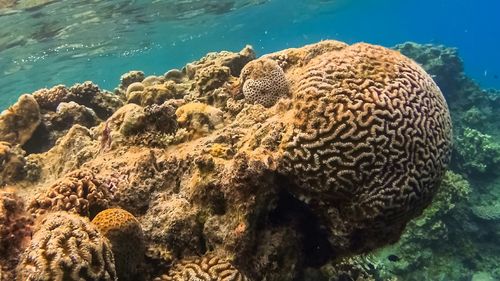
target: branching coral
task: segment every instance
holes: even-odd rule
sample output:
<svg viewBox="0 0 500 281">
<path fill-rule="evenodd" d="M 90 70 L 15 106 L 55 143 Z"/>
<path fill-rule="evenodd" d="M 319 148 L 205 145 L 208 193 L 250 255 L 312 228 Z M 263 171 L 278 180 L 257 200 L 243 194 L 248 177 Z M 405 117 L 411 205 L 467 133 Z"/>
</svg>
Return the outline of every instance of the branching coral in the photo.
<svg viewBox="0 0 500 281">
<path fill-rule="evenodd" d="M 112 250 L 108 242 L 86 218 L 63 212 L 56 212 L 48 215 L 39 222 L 32 239 L 22 258 L 17 270 L 18 280 L 29 281 L 51 281 L 55 280 L 74 281 L 117 281 Z"/>
<path fill-rule="evenodd" d="M 289 89 L 288 82 L 282 69 L 276 61 L 266 58 L 262 58 L 250 62 L 246 65 L 241 72 L 240 78 L 240 82 L 246 102 L 260 104 L 266 107 L 270 107 L 276 103 L 279 98 L 289 96 Z"/>
<path fill-rule="evenodd" d="M 305 201 L 322 210 L 321 214 L 332 232 L 340 235 L 331 241 L 340 246 L 359 250 L 376 247 L 381 241 L 399 233 L 408 219 L 416 215 L 429 204 L 443 176 L 451 151 L 451 121 L 446 103 L 439 89 L 429 76 L 417 64 L 396 52 L 380 47 L 364 44 L 356 44 L 335 52 L 328 53 L 311 60 L 297 80 L 293 94 L 295 120 L 283 142 L 284 156 L 283 172 L 293 178 L 297 186 L 293 192 Z"/>
</svg>

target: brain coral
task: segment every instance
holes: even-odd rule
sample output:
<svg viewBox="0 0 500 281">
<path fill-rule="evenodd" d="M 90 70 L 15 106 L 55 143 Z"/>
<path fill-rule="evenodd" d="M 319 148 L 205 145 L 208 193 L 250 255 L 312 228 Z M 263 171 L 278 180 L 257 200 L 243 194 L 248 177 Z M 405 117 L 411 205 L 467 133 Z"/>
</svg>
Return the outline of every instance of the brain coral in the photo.
<svg viewBox="0 0 500 281">
<path fill-rule="evenodd" d="M 176 263 L 170 270 L 168 275 L 164 275 L 159 278 L 156 278 L 155 281 L 234 281 L 244 281 L 249 280 L 241 273 L 226 259 L 210 254 L 209 254 L 202 257 L 188 258 Z"/>
<path fill-rule="evenodd" d="M 114 198 L 114 192 L 116 184 L 116 178 L 105 179 L 97 176 L 89 170 L 82 169 L 71 172 L 51 186 L 46 192 L 38 194 L 33 198 L 28 207 L 29 211 L 36 215 L 42 214 L 48 211 L 64 211 L 73 212 L 85 216 L 95 214 L 99 211 L 109 207 L 110 203 Z"/>
<path fill-rule="evenodd" d="M 17 268 L 18 280 L 29 281 L 83 281 L 117 281 L 116 277 L 113 254 L 110 246 L 106 239 L 94 228 L 86 218 L 62 212 L 50 213 L 40 221 L 37 229 Z"/>
<path fill-rule="evenodd" d="M 447 105 L 438 87 L 419 65 L 397 52 L 381 47 L 361 43 L 345 47 L 338 51 L 328 52 L 309 61 L 294 83 L 293 100 L 294 114 L 293 121 L 282 143 L 284 162 L 283 169 L 294 181 L 293 193 L 319 211 L 334 236 L 330 239 L 335 245 L 353 250 L 362 250 L 375 247 L 394 238 L 387 238 L 392 234 L 399 233 L 406 222 L 427 206 L 440 183 L 450 156 L 452 133 L 451 123 Z"/>
<path fill-rule="evenodd" d="M 140 225 L 137 219 L 130 213 L 124 210 L 116 208 L 112 208 L 101 212 L 91 221 L 99 230 L 111 243 L 115 259 L 116 270 L 120 280 L 133 280 L 137 271 L 137 267 L 141 264 L 145 253 L 145 247 L 143 233 Z"/>
<path fill-rule="evenodd" d="M 243 93 L 247 102 L 260 104 L 266 107 L 270 107 L 274 105 L 280 97 L 288 96 L 289 90 L 289 85 L 282 68 L 278 64 L 277 62 L 272 59 L 262 58 L 249 62 L 242 70 L 240 76 L 240 83 L 243 88 Z"/>
</svg>

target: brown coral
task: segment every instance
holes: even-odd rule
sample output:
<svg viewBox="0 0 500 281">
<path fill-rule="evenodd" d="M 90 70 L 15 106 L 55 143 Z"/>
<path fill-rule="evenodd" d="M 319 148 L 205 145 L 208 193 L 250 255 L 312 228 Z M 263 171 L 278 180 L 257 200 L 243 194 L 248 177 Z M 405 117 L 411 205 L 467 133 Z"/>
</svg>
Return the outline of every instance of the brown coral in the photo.
<svg viewBox="0 0 500 281">
<path fill-rule="evenodd" d="M 36 231 L 17 268 L 18 280 L 29 281 L 51 281 L 55 280 L 76 281 L 113 281 L 117 280 L 111 247 L 108 242 L 86 218 L 62 212 L 56 212 L 48 215 L 41 220 Z"/>
<path fill-rule="evenodd" d="M 41 120 L 40 109 L 36 100 L 30 95 L 22 95 L 15 104 L 0 114 L 0 141 L 5 141 L 14 144 L 18 144 L 22 145 L 28 141 L 39 124 Z"/>
<path fill-rule="evenodd" d="M 155 279 L 155 281 L 183 281 L 190 280 L 211 281 L 244 281 L 248 280 L 238 269 L 234 267 L 228 259 L 222 258 L 212 254 L 208 254 L 202 257 L 187 258 L 175 264 L 168 274 Z"/>
<path fill-rule="evenodd" d="M 73 171 L 54 183 L 47 191 L 36 195 L 29 205 L 27 209 L 37 216 L 48 211 L 66 211 L 79 214 L 85 216 L 89 216 L 94 215 L 101 210 L 108 208 L 113 200 L 117 182 L 116 179 L 99 177 L 89 170 L 83 169 Z"/>
<path fill-rule="evenodd" d="M 14 146 L 7 142 L 0 141 L 0 186 L 11 183 L 24 177 L 25 173 L 25 169 L 26 161 L 24 157 L 24 151 L 18 146 Z"/>
<path fill-rule="evenodd" d="M 122 101 L 116 95 L 100 90 L 98 86 L 89 81 L 82 83 L 77 83 L 68 89 L 63 85 L 59 85 L 55 86 L 50 89 L 42 89 L 33 93 L 34 98 L 40 105 L 41 110 L 55 111 L 60 103 L 65 102 L 74 102 L 87 107 L 93 110 L 99 118 L 104 119 L 108 117 L 118 108 L 123 105 Z"/>
<path fill-rule="evenodd" d="M 9 188 L 0 189 L 0 271 L 4 271 L 4 276 L 0 278 L 0 280 L 13 280 L 12 276 L 23 248 L 29 239 L 31 234 L 32 220 L 30 216 L 24 213 L 24 205 L 22 199 L 16 195 L 15 191 Z"/>
<path fill-rule="evenodd" d="M 116 208 L 112 208 L 101 212 L 91 221 L 105 237 L 110 241 L 115 259 L 116 270 L 119 280 L 136 280 L 137 269 L 143 260 L 145 252 L 145 247 L 143 233 L 139 221 L 130 213 L 122 209 Z"/>
<path fill-rule="evenodd" d="M 33 96 L 38 103 L 41 109 L 52 110 L 50 111 L 55 111 L 60 102 L 63 102 L 68 94 L 68 89 L 63 85 L 57 85 L 49 89 L 46 88 L 38 90 L 33 93 Z"/>
<path fill-rule="evenodd" d="M 311 60 L 294 83 L 293 99 L 294 109 L 294 121 L 283 142 L 284 162 L 283 171 L 294 180 L 296 187 L 293 192 L 317 210 L 332 232 L 336 234 L 331 240 L 335 246 L 357 250 L 375 247 L 401 231 L 406 221 L 427 206 L 440 183 L 450 156 L 451 144 L 451 121 L 446 103 L 439 89 L 429 76 L 417 64 L 396 52 L 381 47 L 365 44 L 355 44 L 339 51 L 329 52 Z"/>
<path fill-rule="evenodd" d="M 270 107 L 274 105 L 280 97 L 288 96 L 289 92 L 288 82 L 282 69 L 275 60 L 266 58 L 262 58 L 250 62 L 242 69 L 240 77 L 240 83 L 242 87 L 246 102 L 260 104 L 266 107 Z"/>
</svg>

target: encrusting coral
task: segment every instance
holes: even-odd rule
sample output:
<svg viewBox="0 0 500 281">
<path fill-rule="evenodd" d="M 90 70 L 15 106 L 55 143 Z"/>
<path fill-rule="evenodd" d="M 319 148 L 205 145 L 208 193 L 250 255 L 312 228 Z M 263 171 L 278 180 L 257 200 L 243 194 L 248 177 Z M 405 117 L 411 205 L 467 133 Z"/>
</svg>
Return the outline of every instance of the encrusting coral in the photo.
<svg viewBox="0 0 500 281">
<path fill-rule="evenodd" d="M 247 281 L 248 279 L 232 265 L 228 259 L 222 258 L 212 254 L 207 254 L 202 257 L 197 257 L 187 258 L 173 265 L 168 274 L 162 276 L 154 279 L 154 281 L 184 281 L 188 280 L 211 281 Z"/>
<path fill-rule="evenodd" d="M 293 88 L 294 121 L 282 143 L 284 154 L 283 172 L 293 179 L 296 185 L 293 193 L 319 210 L 319 214 L 333 233 L 337 234 L 333 243 L 351 250 L 361 250 L 383 244 L 377 238 L 398 237 L 387 233 L 399 233 L 408 219 L 416 215 L 429 204 L 441 180 L 450 157 L 452 133 L 451 121 L 446 103 L 439 89 L 430 77 L 420 66 L 396 52 L 366 44 L 356 44 L 335 52 L 327 53 L 311 60 L 304 68 Z"/>
<path fill-rule="evenodd" d="M 269 107 L 275 104 L 279 98 L 289 96 L 289 89 L 288 82 L 282 69 L 275 60 L 265 58 L 261 58 L 250 62 L 242 69 L 240 76 L 240 82 L 245 99 L 246 102 L 254 104 L 254 103 L 263 105 L 265 107 Z"/>
<path fill-rule="evenodd" d="M 116 208 L 111 208 L 103 211 L 97 214 L 92 221 L 92 224 L 96 226 L 100 233 L 110 241 L 115 260 L 115 266 L 117 274 L 119 280 L 137 280 L 137 276 L 138 268 L 141 264 L 144 258 L 145 250 L 144 238 L 141 226 L 138 220 L 130 213 L 122 209 Z"/>
<path fill-rule="evenodd" d="M 35 232 L 29 245 L 25 251 L 17 269 L 18 280 L 29 281 L 52 281 L 56 280 L 73 281 L 117 281 L 113 255 L 110 244 L 87 219 L 74 214 L 69 214 L 65 212 L 57 212 L 46 215 L 35 227 Z"/>
</svg>

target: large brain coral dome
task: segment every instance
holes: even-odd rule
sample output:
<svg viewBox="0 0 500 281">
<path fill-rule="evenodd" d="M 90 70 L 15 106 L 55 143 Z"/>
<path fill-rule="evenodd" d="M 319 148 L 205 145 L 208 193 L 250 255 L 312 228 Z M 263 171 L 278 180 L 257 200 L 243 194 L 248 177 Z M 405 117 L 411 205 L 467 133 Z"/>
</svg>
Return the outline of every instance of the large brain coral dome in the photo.
<svg viewBox="0 0 500 281">
<path fill-rule="evenodd" d="M 284 160 L 283 169 L 295 182 L 294 194 L 318 210 L 334 235 L 331 240 L 341 248 L 360 250 L 375 247 L 389 239 L 386 234 L 399 233 L 406 222 L 421 211 L 429 202 L 440 183 L 449 159 L 452 137 L 450 116 L 444 99 L 439 89 L 428 74 L 414 62 L 398 53 L 385 48 L 366 44 L 357 44 L 334 51 L 327 52 L 310 60 L 294 83 L 293 96 L 293 122 L 282 144 Z"/>
</svg>

